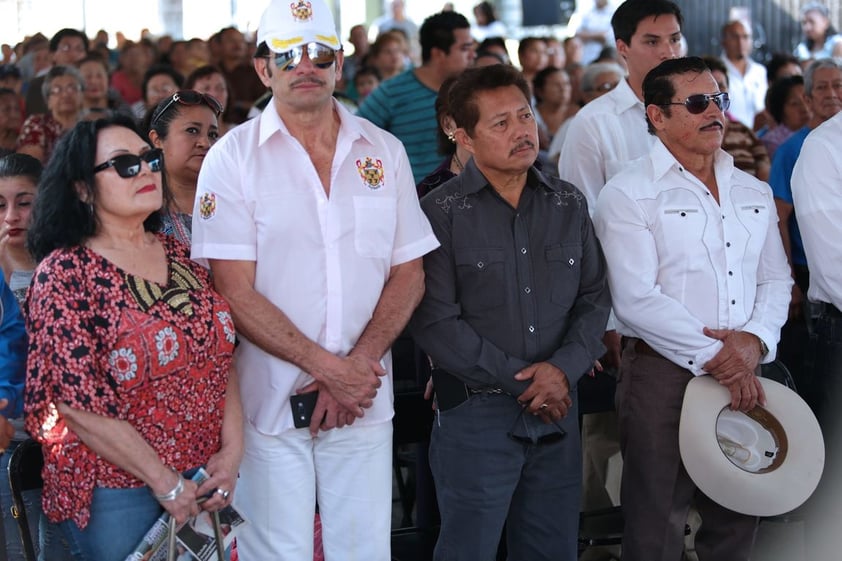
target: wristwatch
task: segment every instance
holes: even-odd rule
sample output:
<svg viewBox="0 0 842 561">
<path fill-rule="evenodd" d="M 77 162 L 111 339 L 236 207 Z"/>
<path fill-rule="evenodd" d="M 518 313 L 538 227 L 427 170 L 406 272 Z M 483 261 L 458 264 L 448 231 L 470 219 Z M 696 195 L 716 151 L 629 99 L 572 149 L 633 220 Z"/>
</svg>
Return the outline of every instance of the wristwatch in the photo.
<svg viewBox="0 0 842 561">
<path fill-rule="evenodd" d="M 760 345 L 761 358 L 765 357 L 769 352 L 768 346 L 766 344 L 760 337 L 757 337 L 758 341 L 759 341 Z"/>
</svg>

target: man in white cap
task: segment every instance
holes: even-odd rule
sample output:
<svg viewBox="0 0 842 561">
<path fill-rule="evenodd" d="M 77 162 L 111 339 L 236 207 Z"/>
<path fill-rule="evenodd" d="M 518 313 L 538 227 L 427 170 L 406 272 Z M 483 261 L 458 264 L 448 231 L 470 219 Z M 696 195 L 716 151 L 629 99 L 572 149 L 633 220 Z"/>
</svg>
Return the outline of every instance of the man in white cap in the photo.
<svg viewBox="0 0 842 561">
<path fill-rule="evenodd" d="M 324 549 L 327 559 L 390 560 L 392 425 L 391 343 L 407 322 L 424 291 L 421 256 L 439 245 L 420 209 L 406 152 L 396 138 L 351 114 L 331 98 L 344 61 L 333 17 L 323 0 L 274 0 L 261 17 L 254 68 L 274 97 L 261 116 L 234 129 L 207 155 L 199 180 L 193 226 L 193 258 L 208 259 L 217 288 L 231 305 L 240 339 L 237 355 L 238 369 L 243 372 L 242 399 L 246 423 L 237 505 L 250 523 L 237 539 L 242 560 L 313 560 L 313 513 L 317 502 L 322 516 Z M 293 414 L 307 413 L 306 405 L 291 407 L 297 395 L 319 390 L 308 429 L 294 429 Z"/>
</svg>

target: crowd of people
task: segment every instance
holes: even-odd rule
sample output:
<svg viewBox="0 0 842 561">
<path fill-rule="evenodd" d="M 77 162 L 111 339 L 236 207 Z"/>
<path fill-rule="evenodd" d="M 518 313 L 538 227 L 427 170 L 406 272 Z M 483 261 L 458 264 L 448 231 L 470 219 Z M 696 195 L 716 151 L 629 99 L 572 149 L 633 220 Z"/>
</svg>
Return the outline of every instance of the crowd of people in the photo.
<svg viewBox="0 0 842 561">
<path fill-rule="evenodd" d="M 236 537 L 240 560 L 389 559 L 392 494 L 393 343 L 403 334 L 415 341 L 436 412 L 429 450 L 439 528 L 435 560 L 494 560 L 503 537 L 510 559 L 576 560 L 579 510 L 611 504 L 604 491 L 607 459 L 615 451 L 622 454 L 623 560 L 681 559 L 688 511 L 695 506 L 703 520 L 694 542 L 699 561 L 746 561 L 751 555 L 758 519 L 729 510 L 704 496 L 682 466 L 678 438 L 681 404 L 690 379 L 708 374 L 729 390 L 733 410 L 748 411 L 765 402 L 759 365 L 782 359 L 826 432 L 830 467 L 838 462 L 834 433 L 841 341 L 842 280 L 837 273 L 841 170 L 842 44 L 825 6 L 810 2 L 801 11 L 804 40 L 792 54 L 776 53 L 765 66 L 752 59 L 751 23 L 736 19 L 722 25 L 720 53 L 687 53 L 680 7 L 670 0 L 596 1 L 569 37 L 523 37 L 510 57 L 507 29 L 489 2 L 479 2 L 469 18 L 448 6 L 415 25 L 399 0 L 370 26 L 354 25 L 343 42 L 325 1 L 270 0 L 253 39 L 231 26 L 204 40 L 124 39 L 111 51 L 107 37 L 64 28 L 49 39 L 39 34 L 3 50 L 0 83 L 0 441 L 3 470 L 13 449 L 29 437 L 41 443 L 44 457 L 43 489 L 26 494 L 33 539 L 44 561 L 123 561 L 163 511 L 180 521 L 234 504 L 248 522 Z M 616 387 L 616 410 L 580 418 L 579 400 L 598 379 Z M 24 559 L 5 476 L 0 483 L 7 560 Z M 202 466 L 210 477 L 198 486 L 190 477 Z"/>
</svg>

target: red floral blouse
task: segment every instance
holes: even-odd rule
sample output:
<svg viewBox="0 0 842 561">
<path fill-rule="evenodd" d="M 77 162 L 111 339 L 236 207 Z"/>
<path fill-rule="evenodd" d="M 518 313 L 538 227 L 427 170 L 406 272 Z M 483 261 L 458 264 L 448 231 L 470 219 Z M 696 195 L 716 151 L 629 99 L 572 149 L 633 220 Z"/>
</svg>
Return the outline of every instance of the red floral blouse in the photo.
<svg viewBox="0 0 842 561">
<path fill-rule="evenodd" d="M 129 422 L 159 455 L 164 463 L 180 471 L 204 464 L 220 448 L 225 392 L 234 349 L 235 333 L 229 306 L 210 286 L 209 272 L 189 259 L 189 247 L 168 236 L 158 235 L 169 259 L 169 281 L 166 287 L 126 273 L 97 253 L 81 246 L 53 251 L 37 268 L 27 299 L 27 329 L 30 337 L 25 396 L 26 428 L 42 445 L 45 454 L 43 508 L 52 522 L 72 519 L 82 528 L 86 527 L 94 487 L 127 488 L 144 485 L 137 478 L 94 453 L 69 429 L 55 407 L 60 401 L 74 408 Z"/>
<path fill-rule="evenodd" d="M 17 142 L 18 148 L 29 145 L 40 146 L 44 151 L 44 162 L 48 161 L 60 137 L 64 132 L 62 125 L 49 113 L 47 114 L 34 114 L 29 116 L 23 123 Z"/>
</svg>

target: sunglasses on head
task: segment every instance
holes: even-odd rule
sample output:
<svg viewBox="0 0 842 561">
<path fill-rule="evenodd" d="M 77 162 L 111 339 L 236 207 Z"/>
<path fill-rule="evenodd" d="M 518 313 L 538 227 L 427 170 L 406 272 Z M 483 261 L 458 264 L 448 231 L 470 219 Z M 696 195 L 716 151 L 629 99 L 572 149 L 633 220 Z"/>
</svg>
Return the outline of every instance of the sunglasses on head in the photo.
<svg viewBox="0 0 842 561">
<path fill-rule="evenodd" d="M 288 51 L 274 54 L 275 65 L 281 70 L 288 71 L 294 70 L 301 63 L 305 51 L 312 64 L 318 68 L 323 69 L 329 68 L 335 61 L 337 51 L 325 45 L 313 42 L 296 47 Z"/>
<path fill-rule="evenodd" d="M 223 109 L 219 101 L 215 98 L 209 95 L 193 90 L 180 90 L 172 94 L 164 106 L 159 105 L 160 109 L 156 111 L 151 122 L 151 126 L 154 126 L 161 117 L 176 103 L 187 106 L 194 106 L 203 104 L 208 106 L 217 116 L 222 113 Z"/>
<path fill-rule="evenodd" d="M 144 161 L 148 164 L 152 172 L 160 172 L 162 168 L 162 149 L 151 149 L 139 155 L 131 154 L 122 154 L 94 167 L 94 174 L 112 167 L 113 167 L 119 176 L 123 178 L 130 178 L 139 174 L 141 170 L 141 166 Z"/>
<path fill-rule="evenodd" d="M 701 114 L 707 109 L 711 101 L 715 103 L 719 110 L 725 112 L 730 106 L 730 99 L 727 91 L 715 94 L 697 94 L 688 96 L 684 102 L 677 102 L 660 104 L 663 106 L 670 105 L 683 105 L 690 114 Z"/>
</svg>

